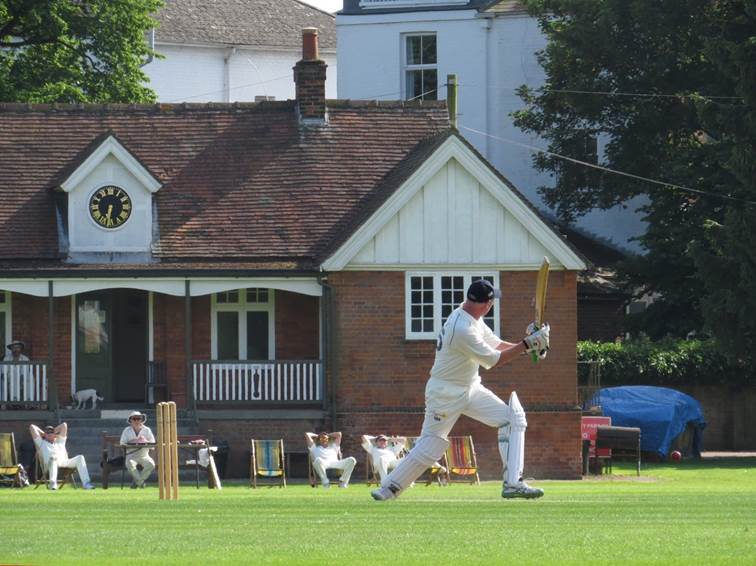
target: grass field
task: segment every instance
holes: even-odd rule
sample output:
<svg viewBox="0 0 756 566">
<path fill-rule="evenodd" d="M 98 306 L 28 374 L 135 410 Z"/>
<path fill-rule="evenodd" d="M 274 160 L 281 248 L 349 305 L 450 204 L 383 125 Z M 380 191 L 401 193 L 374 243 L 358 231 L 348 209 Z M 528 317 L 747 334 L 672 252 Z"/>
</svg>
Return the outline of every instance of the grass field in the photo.
<svg viewBox="0 0 756 566">
<path fill-rule="evenodd" d="M 634 477 L 632 467 L 615 466 L 614 476 L 582 481 L 533 482 L 547 491 L 542 500 L 501 500 L 499 482 L 485 482 L 482 486 L 414 487 L 398 501 L 374 503 L 365 484 L 354 484 L 348 489 L 313 489 L 306 485 L 251 490 L 245 485 L 228 485 L 220 492 L 182 486 L 180 502 L 159 501 L 156 487 L 135 491 L 119 488 L 89 492 L 68 487 L 54 493 L 41 489 L 0 489 L 0 505 L 4 518 L 0 533 L 0 563 L 5 564 L 340 564 L 557 564 L 756 564 L 756 459 L 743 458 L 693 463 L 647 465 L 640 480 Z"/>
</svg>

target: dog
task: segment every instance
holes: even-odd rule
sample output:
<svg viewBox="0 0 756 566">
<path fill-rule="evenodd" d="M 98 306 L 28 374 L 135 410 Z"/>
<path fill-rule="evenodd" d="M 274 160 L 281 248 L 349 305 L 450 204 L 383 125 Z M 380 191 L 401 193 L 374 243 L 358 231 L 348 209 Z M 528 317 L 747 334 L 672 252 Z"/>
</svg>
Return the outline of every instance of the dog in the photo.
<svg viewBox="0 0 756 566">
<path fill-rule="evenodd" d="M 72 399 L 76 404 L 76 409 L 84 409 L 87 402 L 91 401 L 92 404 L 91 409 L 95 410 L 97 401 L 104 401 L 104 397 L 100 396 L 96 389 L 85 389 L 76 392 L 72 397 Z"/>
</svg>

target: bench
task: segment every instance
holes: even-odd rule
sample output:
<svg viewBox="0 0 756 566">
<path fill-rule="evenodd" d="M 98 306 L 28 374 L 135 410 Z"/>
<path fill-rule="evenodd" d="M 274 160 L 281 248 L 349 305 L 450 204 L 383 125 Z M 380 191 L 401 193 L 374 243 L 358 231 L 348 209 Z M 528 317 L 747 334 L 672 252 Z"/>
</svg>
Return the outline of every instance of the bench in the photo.
<svg viewBox="0 0 756 566">
<path fill-rule="evenodd" d="M 109 477 L 112 471 L 122 471 L 122 485 L 123 483 L 123 472 L 125 471 L 123 450 L 120 446 L 120 435 L 116 436 L 103 432 L 102 435 L 102 454 L 100 464 L 102 471 L 102 488 L 107 489 L 109 485 Z M 208 437 L 204 435 L 177 435 L 177 441 L 181 444 L 189 443 L 200 440 L 204 441 L 206 446 L 210 445 Z M 188 462 L 180 457 L 179 468 L 199 470 L 197 469 L 202 468 L 195 462 Z"/>
<path fill-rule="evenodd" d="M 631 455 L 637 462 L 637 475 L 640 476 L 641 454 L 641 428 L 612 426 L 598 426 L 596 433 L 596 447 L 597 451 L 603 448 L 611 449 L 611 454 L 606 460 L 605 466 L 610 473 L 612 469 L 612 458 L 617 455 Z"/>
</svg>

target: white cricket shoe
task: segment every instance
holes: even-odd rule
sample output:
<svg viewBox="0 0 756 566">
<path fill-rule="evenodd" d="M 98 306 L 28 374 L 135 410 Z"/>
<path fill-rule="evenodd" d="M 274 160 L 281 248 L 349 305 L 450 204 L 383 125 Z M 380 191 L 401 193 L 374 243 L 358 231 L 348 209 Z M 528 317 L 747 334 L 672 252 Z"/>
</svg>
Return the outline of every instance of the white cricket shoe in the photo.
<svg viewBox="0 0 756 566">
<path fill-rule="evenodd" d="M 384 501 L 392 499 L 396 497 L 395 493 L 389 489 L 385 487 L 381 487 L 376 489 L 371 492 L 371 496 L 378 501 Z"/>
<path fill-rule="evenodd" d="M 519 481 L 517 484 L 511 485 L 505 484 L 502 491 L 502 497 L 506 499 L 517 498 L 533 499 L 541 497 L 545 494 L 542 489 L 530 486 L 523 481 Z"/>
</svg>

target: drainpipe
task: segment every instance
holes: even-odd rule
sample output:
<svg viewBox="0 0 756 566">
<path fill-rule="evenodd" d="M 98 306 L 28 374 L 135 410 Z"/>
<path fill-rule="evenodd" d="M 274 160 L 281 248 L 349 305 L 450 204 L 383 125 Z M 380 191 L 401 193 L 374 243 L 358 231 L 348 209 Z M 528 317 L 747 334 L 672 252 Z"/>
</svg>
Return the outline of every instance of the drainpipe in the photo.
<svg viewBox="0 0 756 566">
<path fill-rule="evenodd" d="M 336 427 L 336 395 L 338 379 L 337 378 L 338 373 L 334 363 L 332 363 L 333 325 L 333 288 L 325 282 L 327 278 L 327 275 L 318 274 L 318 282 L 323 289 L 323 300 L 321 306 L 323 321 L 323 330 L 321 339 L 322 343 L 323 359 L 323 385 L 330 385 L 327 396 L 325 386 L 323 389 L 323 410 L 328 409 L 330 414 L 331 426 L 335 431 Z M 326 382 L 325 376 L 328 374 L 328 371 L 332 372 L 330 382 Z"/>
<path fill-rule="evenodd" d="M 48 410 L 53 409 L 57 414 L 58 408 L 57 381 L 54 377 L 53 365 L 54 359 L 54 305 L 53 282 L 51 279 L 48 283 L 48 370 Z"/>
<path fill-rule="evenodd" d="M 237 47 L 231 47 L 227 53 L 224 57 L 224 95 L 225 99 L 224 102 L 231 102 L 231 76 L 230 61 L 237 51 Z"/>
<path fill-rule="evenodd" d="M 154 27 L 149 31 L 149 42 L 150 52 L 147 59 L 139 67 L 143 67 L 151 63 L 154 59 L 155 43 L 156 31 Z"/>
</svg>

